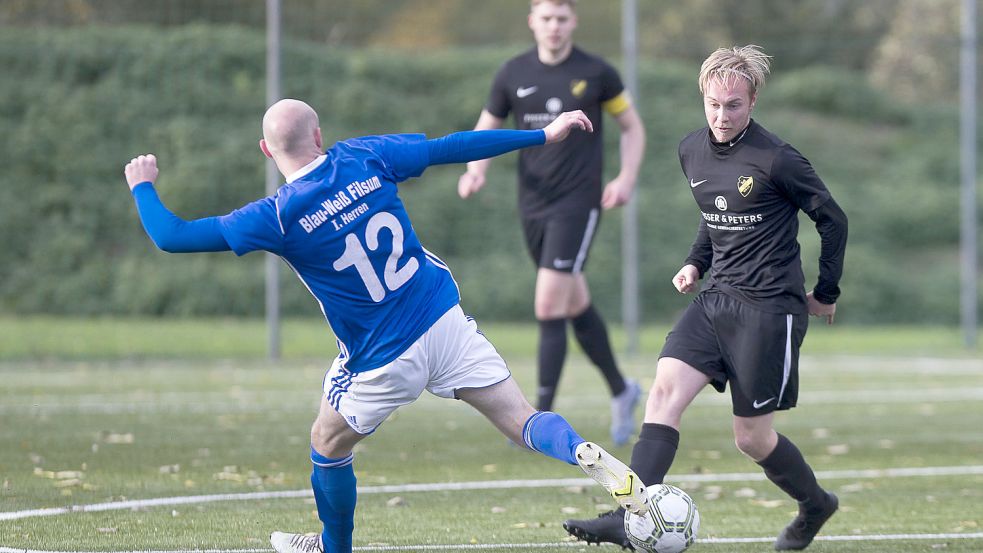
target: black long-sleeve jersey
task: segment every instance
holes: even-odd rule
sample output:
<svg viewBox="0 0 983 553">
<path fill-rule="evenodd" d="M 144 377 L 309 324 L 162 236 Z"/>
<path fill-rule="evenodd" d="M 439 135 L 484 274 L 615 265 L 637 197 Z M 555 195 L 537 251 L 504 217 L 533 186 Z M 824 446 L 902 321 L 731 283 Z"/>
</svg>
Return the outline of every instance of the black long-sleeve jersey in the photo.
<svg viewBox="0 0 983 553">
<path fill-rule="evenodd" d="M 798 240 L 798 210 L 804 211 L 814 220 L 821 239 L 820 272 L 813 296 L 822 303 L 834 303 L 839 295 L 838 283 L 842 272 L 847 234 L 847 219 L 807 159 L 794 148 L 752 120 L 744 133 L 731 143 L 719 144 L 713 142 L 708 128 L 702 128 L 686 136 L 679 145 L 679 157 L 682 169 L 702 214 L 697 237 L 685 262 L 699 268 L 701 276 L 709 271 L 703 289 L 716 289 L 768 312 L 787 313 L 804 313 L 808 312 Z"/>
<path fill-rule="evenodd" d="M 546 126 L 564 111 L 582 110 L 593 123 L 594 133 L 573 132 L 564 142 L 525 149 L 519 152 L 519 210 L 525 217 L 539 217 L 583 212 L 599 206 L 602 192 L 603 132 L 602 110 L 617 116 L 630 106 L 623 84 L 616 70 L 604 60 L 574 47 L 568 58 L 555 66 L 541 63 L 536 47 L 507 61 L 496 74 L 485 109 L 494 116 L 505 119 L 511 111 L 517 129 L 539 129 Z"/>
</svg>

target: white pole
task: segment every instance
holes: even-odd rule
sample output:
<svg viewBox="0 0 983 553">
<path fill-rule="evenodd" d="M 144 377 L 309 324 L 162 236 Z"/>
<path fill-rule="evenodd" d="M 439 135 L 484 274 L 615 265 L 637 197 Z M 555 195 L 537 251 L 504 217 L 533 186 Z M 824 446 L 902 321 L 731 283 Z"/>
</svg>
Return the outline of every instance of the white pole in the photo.
<svg viewBox="0 0 983 553">
<path fill-rule="evenodd" d="M 960 226 L 961 280 L 961 320 L 966 347 L 975 348 L 977 344 L 977 289 L 978 269 L 977 250 L 976 175 L 977 136 L 976 89 L 977 38 L 976 34 L 977 11 L 976 0 L 963 0 L 961 21 L 960 90 L 961 105 L 960 128 L 961 162 Z"/>
<path fill-rule="evenodd" d="M 637 198 L 633 198 L 623 207 L 622 232 L 622 313 L 624 330 L 627 338 L 626 349 L 628 356 L 637 355 L 639 348 L 639 329 L 641 296 L 639 292 L 638 245 L 638 221 Z M 637 78 L 637 0 L 622 0 L 622 42 L 625 84 L 632 95 L 636 108 L 639 104 Z"/>
<path fill-rule="evenodd" d="M 267 252 L 265 262 L 265 299 L 267 330 L 268 356 L 270 360 L 277 360 L 281 357 L 280 317 L 279 258 L 275 255 Z M 280 37 L 281 23 L 280 0 L 266 0 L 267 12 L 267 87 L 266 94 L 268 107 L 281 98 L 280 86 Z M 280 183 L 280 176 L 274 161 L 267 159 L 266 164 L 266 195 L 273 195 Z"/>
</svg>

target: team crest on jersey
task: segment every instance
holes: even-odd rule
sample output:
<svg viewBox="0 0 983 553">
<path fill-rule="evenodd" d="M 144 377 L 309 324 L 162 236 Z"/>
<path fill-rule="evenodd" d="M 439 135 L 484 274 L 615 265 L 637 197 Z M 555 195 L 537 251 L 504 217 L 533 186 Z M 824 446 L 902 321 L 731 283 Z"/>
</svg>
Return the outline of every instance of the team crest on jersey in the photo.
<svg viewBox="0 0 983 553">
<path fill-rule="evenodd" d="M 570 88 L 572 95 L 576 98 L 581 98 L 587 90 L 587 81 L 582 79 L 573 79 L 570 84 Z"/>
<path fill-rule="evenodd" d="M 749 176 L 740 176 L 738 179 L 738 190 L 741 195 L 746 198 L 750 193 L 752 189 L 754 184 L 753 177 Z"/>
</svg>

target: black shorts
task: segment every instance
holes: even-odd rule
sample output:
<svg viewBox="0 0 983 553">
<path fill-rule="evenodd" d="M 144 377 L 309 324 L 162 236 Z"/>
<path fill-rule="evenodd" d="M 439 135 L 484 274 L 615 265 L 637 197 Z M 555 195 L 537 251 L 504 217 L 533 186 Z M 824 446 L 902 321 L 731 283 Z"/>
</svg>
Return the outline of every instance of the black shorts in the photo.
<svg viewBox="0 0 983 553">
<path fill-rule="evenodd" d="M 763 312 L 717 290 L 699 293 L 670 332 L 659 356 L 679 359 L 707 375 L 718 392 L 724 392 L 729 381 L 734 416 L 751 417 L 796 406 L 798 389 L 798 364 L 799 350 L 807 330 L 808 318 L 806 314 L 786 314 Z"/>
<path fill-rule="evenodd" d="M 587 259 L 589 250 L 599 222 L 600 211 L 597 207 L 577 214 L 561 215 L 542 218 L 523 218 L 522 224 L 528 250 L 536 266 L 574 274 L 582 272 Z"/>
</svg>

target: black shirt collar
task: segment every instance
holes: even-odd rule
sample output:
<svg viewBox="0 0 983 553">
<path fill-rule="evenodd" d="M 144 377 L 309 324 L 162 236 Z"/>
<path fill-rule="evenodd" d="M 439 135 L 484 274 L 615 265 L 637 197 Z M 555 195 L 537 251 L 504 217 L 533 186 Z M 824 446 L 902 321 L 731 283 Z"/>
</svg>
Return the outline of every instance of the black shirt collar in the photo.
<svg viewBox="0 0 983 553">
<path fill-rule="evenodd" d="M 711 147 L 715 152 L 722 153 L 729 150 L 740 143 L 750 131 L 753 125 L 755 124 L 753 119 L 750 119 L 748 125 L 733 140 L 726 142 L 716 142 L 713 137 L 712 130 L 708 128 L 708 141 Z"/>
</svg>

